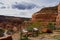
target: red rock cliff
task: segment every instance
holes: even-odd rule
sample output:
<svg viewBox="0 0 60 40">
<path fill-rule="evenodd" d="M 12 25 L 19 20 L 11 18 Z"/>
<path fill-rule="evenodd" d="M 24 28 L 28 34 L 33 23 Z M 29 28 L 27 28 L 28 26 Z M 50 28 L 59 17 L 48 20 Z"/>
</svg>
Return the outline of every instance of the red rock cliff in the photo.
<svg viewBox="0 0 60 40">
<path fill-rule="evenodd" d="M 44 8 L 37 12 L 32 15 L 32 21 L 36 21 L 47 22 L 51 22 L 49 21 L 54 22 L 56 21 L 56 17 L 58 13 L 58 6 L 53 6 L 55 7 L 48 7 Z"/>
</svg>

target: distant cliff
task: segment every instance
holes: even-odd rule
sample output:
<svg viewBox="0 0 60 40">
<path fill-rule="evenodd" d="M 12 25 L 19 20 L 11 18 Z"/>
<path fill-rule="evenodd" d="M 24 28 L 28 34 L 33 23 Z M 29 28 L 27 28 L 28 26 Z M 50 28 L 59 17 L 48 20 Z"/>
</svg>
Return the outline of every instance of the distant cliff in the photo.
<svg viewBox="0 0 60 40">
<path fill-rule="evenodd" d="M 6 16 L 0 15 L 0 22 L 11 22 L 16 23 L 20 23 L 26 20 L 27 21 L 31 18 L 26 18 L 18 17 L 10 16 Z"/>
<path fill-rule="evenodd" d="M 23 25 L 24 21 L 29 21 L 31 19 L 29 18 L 18 17 L 10 16 L 6 16 L 0 15 L 0 27 L 5 28 L 3 29 L 7 28 L 5 29 L 11 28 L 12 29 L 14 27 L 18 27 L 16 28 L 20 29 L 20 27 L 24 28 L 24 24 L 25 25 L 24 23 Z"/>
</svg>

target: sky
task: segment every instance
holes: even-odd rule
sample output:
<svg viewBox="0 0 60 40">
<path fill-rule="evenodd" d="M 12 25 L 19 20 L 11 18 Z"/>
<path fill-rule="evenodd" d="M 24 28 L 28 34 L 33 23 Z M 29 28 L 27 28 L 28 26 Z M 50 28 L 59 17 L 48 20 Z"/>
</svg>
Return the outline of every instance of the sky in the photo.
<svg viewBox="0 0 60 40">
<path fill-rule="evenodd" d="M 0 0 L 0 15 L 10 16 L 21 17 L 31 18 L 34 13 L 40 10 L 45 7 L 50 7 L 58 5 L 58 4 L 60 0 Z"/>
</svg>

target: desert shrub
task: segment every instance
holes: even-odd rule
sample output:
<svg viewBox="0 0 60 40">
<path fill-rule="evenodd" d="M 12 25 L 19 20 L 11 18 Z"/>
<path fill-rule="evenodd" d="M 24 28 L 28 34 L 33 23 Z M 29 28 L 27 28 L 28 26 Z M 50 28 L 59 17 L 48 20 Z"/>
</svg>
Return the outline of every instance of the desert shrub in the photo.
<svg viewBox="0 0 60 40">
<path fill-rule="evenodd" d="M 47 28 L 52 29 L 50 30 L 55 30 L 56 29 L 54 23 L 48 23 Z"/>
<path fill-rule="evenodd" d="M 15 32 L 12 30 L 8 30 L 7 33 L 9 35 L 13 34 Z"/>
<path fill-rule="evenodd" d="M 26 36 L 21 39 L 23 40 L 29 40 L 28 37 L 29 36 Z"/>
<path fill-rule="evenodd" d="M 6 32 L 2 29 L 0 29 L 0 37 L 3 37 L 4 36 L 4 32 Z"/>
<path fill-rule="evenodd" d="M 52 38 L 54 38 L 58 40 L 60 40 L 60 35 L 56 35 Z"/>
<path fill-rule="evenodd" d="M 33 28 L 34 27 L 27 27 L 26 29 L 30 32 L 32 32 Z"/>
</svg>

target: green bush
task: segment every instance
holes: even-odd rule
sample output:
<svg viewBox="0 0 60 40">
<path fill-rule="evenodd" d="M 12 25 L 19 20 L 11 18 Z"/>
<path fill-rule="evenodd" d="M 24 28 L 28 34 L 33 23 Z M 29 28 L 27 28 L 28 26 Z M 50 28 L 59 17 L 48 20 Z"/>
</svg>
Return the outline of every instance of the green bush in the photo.
<svg viewBox="0 0 60 40">
<path fill-rule="evenodd" d="M 2 29 L 0 29 L 0 37 L 3 37 L 4 36 L 4 32 L 6 32 Z"/>
<path fill-rule="evenodd" d="M 33 28 L 34 27 L 30 27 L 26 28 L 29 32 L 32 32 Z"/>
<path fill-rule="evenodd" d="M 52 29 L 50 30 L 55 30 L 56 29 L 54 23 L 50 22 L 52 23 L 48 23 L 47 28 Z"/>
<path fill-rule="evenodd" d="M 29 40 L 28 37 L 29 36 L 26 36 L 21 39 L 23 40 Z"/>
</svg>

